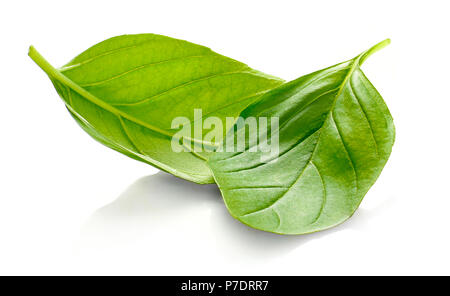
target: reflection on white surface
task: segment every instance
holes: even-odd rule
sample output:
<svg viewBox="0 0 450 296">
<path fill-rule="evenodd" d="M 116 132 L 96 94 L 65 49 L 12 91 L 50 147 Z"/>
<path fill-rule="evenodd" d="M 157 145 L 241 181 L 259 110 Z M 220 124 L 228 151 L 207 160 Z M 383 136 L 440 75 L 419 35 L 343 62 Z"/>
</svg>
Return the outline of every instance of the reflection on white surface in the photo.
<svg viewBox="0 0 450 296">
<path fill-rule="evenodd" d="M 83 250 L 120 251 L 142 252 L 149 256 L 169 256 L 174 260 L 188 256 L 202 256 L 202 260 L 207 260 L 207 257 L 216 258 L 218 254 L 224 261 L 261 260 L 268 260 L 289 254 L 293 250 L 310 241 L 350 228 L 357 230 L 369 227 L 370 211 L 361 210 L 349 221 L 331 230 L 304 236 L 283 236 L 255 230 L 240 223 L 229 215 L 216 185 L 198 185 L 172 176 L 165 173 L 159 173 L 138 180 L 113 202 L 97 210 L 82 228 L 81 246 Z"/>
</svg>

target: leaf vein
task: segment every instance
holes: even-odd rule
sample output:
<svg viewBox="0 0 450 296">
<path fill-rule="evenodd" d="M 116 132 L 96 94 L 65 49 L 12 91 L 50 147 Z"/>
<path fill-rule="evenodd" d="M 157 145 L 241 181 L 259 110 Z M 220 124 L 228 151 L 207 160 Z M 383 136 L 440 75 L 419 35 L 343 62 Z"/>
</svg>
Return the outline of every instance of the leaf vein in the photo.
<svg viewBox="0 0 450 296">
<path fill-rule="evenodd" d="M 103 80 L 88 83 L 80 85 L 82 87 L 89 87 L 98 86 L 114 80 L 132 73 L 152 66 L 159 65 L 175 61 L 177 61 L 190 58 L 198 58 L 203 57 L 208 55 L 192 55 L 190 56 L 186 56 L 155 62 L 150 63 L 141 65 L 139 66 L 123 72 L 116 75 Z"/>
<path fill-rule="evenodd" d="M 313 224 L 317 222 L 321 216 L 324 210 L 326 202 L 327 202 L 327 193 L 323 177 L 318 168 L 311 160 L 310 162 L 313 167 L 314 167 L 317 172 L 322 184 L 323 190 L 322 196 L 323 196 L 321 207 L 317 215 L 313 221 L 309 224 Z"/>
<path fill-rule="evenodd" d="M 224 173 L 229 173 L 240 172 L 254 169 L 260 167 L 270 164 L 273 160 L 281 158 L 283 156 L 288 153 L 297 146 L 304 142 L 317 133 L 320 129 L 320 128 L 313 130 L 313 132 L 308 134 L 292 145 L 280 154 L 274 157 L 268 161 L 267 162 L 259 163 L 259 164 L 244 168 L 236 170 L 226 171 L 221 171 Z"/>
<path fill-rule="evenodd" d="M 340 130 L 336 122 L 336 121 L 333 110 L 332 112 L 331 110 L 331 118 L 336 129 L 339 137 L 340 141 L 341 142 L 348 159 L 351 166 L 353 170 L 355 177 L 356 188 L 356 192 L 358 192 L 358 178 L 357 173 L 354 162 L 351 156 L 343 138 Z"/>
<path fill-rule="evenodd" d="M 379 150 L 377 140 L 376 140 L 372 124 L 368 117 L 366 110 L 363 107 L 358 97 L 357 97 L 352 84 L 351 80 L 350 78 L 349 85 L 349 89 L 352 95 L 355 99 L 355 100 L 358 104 L 369 126 L 369 129 L 370 131 L 375 144 L 375 147 L 377 156 L 379 156 Z"/>
<path fill-rule="evenodd" d="M 342 68 L 335 69 L 331 71 L 327 72 L 322 75 L 313 79 L 307 82 L 305 85 L 301 86 L 302 88 L 302 90 L 295 95 L 299 96 L 300 95 L 302 91 L 303 91 L 308 87 L 314 83 L 321 80 L 321 79 L 326 78 L 330 75 L 334 74 L 340 71 L 344 71 L 345 70 L 350 69 L 354 66 L 352 65 L 353 66 L 349 66 Z M 278 105 L 274 105 L 274 106 L 267 108 L 264 110 L 258 113 L 255 117 L 260 115 L 264 112 L 266 112 L 276 107 Z M 341 65 L 337 65 L 335 67 L 339 66 Z M 292 96 L 288 97 L 291 98 L 292 98 Z M 328 69 L 323 70 L 324 71 Z"/>
<path fill-rule="evenodd" d="M 314 154 L 315 149 L 311 154 L 310 158 L 309 158 L 299 175 L 293 183 L 289 186 L 287 190 L 270 205 L 258 210 L 246 214 L 241 217 L 245 217 L 251 215 L 256 214 L 263 211 L 273 207 L 276 203 L 282 199 L 289 191 L 301 178 L 309 165 Z"/>
<path fill-rule="evenodd" d="M 171 88 L 155 95 L 148 97 L 136 100 L 132 103 L 119 103 L 111 104 L 114 106 L 135 106 L 140 105 L 146 103 L 151 100 L 164 95 L 173 91 L 184 87 L 190 85 L 203 81 L 222 76 L 240 74 L 249 74 L 252 72 L 247 71 L 239 70 L 241 71 L 224 72 L 216 74 L 210 75 L 197 79 L 187 82 Z"/>
<path fill-rule="evenodd" d="M 124 122 L 121 116 L 117 116 L 119 120 L 120 124 L 121 127 L 126 137 L 129 141 L 132 146 L 135 150 L 137 152 L 142 155 L 145 155 L 139 148 L 135 142 L 131 137 L 128 132 Z"/>
</svg>

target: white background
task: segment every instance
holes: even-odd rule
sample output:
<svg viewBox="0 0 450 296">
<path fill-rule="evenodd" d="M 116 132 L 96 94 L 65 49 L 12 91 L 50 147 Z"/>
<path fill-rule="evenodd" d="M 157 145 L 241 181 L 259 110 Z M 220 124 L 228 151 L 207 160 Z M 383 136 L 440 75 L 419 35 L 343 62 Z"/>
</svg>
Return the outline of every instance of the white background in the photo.
<svg viewBox="0 0 450 296">
<path fill-rule="evenodd" d="M 20 274 L 219 275 L 368 275 L 450 274 L 449 117 L 449 10 L 449 1 L 242 1 L 92 1 L 2 1 L 0 5 L 0 129 L 0 275 Z M 393 115 L 397 130 L 397 140 L 387 166 L 353 218 L 335 229 L 307 236 L 285 237 L 253 230 L 232 219 L 227 212 L 215 185 L 199 186 L 170 176 L 104 147 L 85 134 L 70 117 L 46 76 L 27 56 L 28 46 L 32 44 L 55 66 L 60 66 L 90 46 L 107 38 L 127 33 L 157 33 L 187 40 L 210 47 L 215 51 L 247 63 L 252 67 L 289 80 L 348 59 L 387 37 L 392 38 L 392 44 L 369 59 L 363 67 L 368 77 L 382 94 Z"/>
</svg>

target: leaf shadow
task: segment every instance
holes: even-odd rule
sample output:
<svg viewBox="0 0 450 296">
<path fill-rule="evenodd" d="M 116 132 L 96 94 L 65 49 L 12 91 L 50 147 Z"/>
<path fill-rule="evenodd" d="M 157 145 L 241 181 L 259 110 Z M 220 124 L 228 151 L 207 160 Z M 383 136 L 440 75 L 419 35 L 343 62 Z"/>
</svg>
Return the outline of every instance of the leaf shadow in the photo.
<svg viewBox="0 0 450 296">
<path fill-rule="evenodd" d="M 207 247 L 209 252 L 213 252 L 225 259 L 238 262 L 243 260 L 250 261 L 270 260 L 285 255 L 307 243 L 344 230 L 354 228 L 358 231 L 368 226 L 371 218 L 370 211 L 358 211 L 352 219 L 342 225 L 326 231 L 302 236 L 283 236 L 256 230 L 242 224 L 230 216 L 222 200 L 220 192 L 215 184 L 205 185 L 199 185 L 177 178 L 165 173 L 160 173 L 139 179 L 127 189 L 113 202 L 99 209 L 90 217 L 81 230 L 81 242 L 86 248 L 108 249 L 127 246 L 135 249 L 138 244 L 149 254 L 149 248 L 165 248 L 164 243 L 169 241 L 179 246 L 188 246 L 201 254 Z"/>
</svg>

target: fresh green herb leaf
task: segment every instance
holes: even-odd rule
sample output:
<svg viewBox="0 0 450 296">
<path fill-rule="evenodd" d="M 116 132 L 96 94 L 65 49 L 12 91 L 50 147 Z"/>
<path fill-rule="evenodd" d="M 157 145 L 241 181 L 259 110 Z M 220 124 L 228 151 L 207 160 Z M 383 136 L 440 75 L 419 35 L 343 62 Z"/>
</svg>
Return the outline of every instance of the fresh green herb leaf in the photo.
<svg viewBox="0 0 450 296">
<path fill-rule="evenodd" d="M 259 139 L 259 143 L 248 140 L 244 152 L 218 152 L 210 158 L 209 163 L 231 215 L 245 224 L 257 229 L 282 234 L 303 234 L 319 231 L 338 225 L 353 215 L 367 192 L 377 179 L 388 159 L 394 142 L 395 133 L 393 121 L 385 102 L 360 69 L 361 64 L 374 52 L 388 45 L 388 39 L 351 60 L 305 76 L 277 88 L 267 93 L 258 101 L 244 110 L 241 116 L 245 119 L 251 117 L 263 118 L 279 117 L 279 156 L 265 161 L 261 161 L 264 152 L 252 152 L 248 150 L 267 139 Z M 268 140 L 273 139 L 275 134 L 270 134 Z M 246 131 L 241 128 L 237 133 Z"/>
<path fill-rule="evenodd" d="M 194 109 L 202 109 L 204 115 L 219 117 L 224 120 L 226 116 L 235 117 L 246 107 L 267 91 L 282 84 L 282 80 L 251 69 L 246 65 L 213 52 L 208 48 L 168 37 L 150 34 L 120 36 L 109 39 L 94 46 L 78 56 L 68 64 L 58 70 L 54 68 L 31 46 L 29 56 L 47 73 L 70 113 L 85 131 L 99 142 L 132 158 L 145 162 L 179 177 L 199 183 L 212 183 L 213 179 L 207 164 L 205 153 L 198 153 L 188 146 L 189 153 L 174 153 L 171 148 L 171 140 L 176 132 L 171 126 L 172 119 L 183 116 L 193 122 Z M 214 143 L 207 143 L 193 136 L 190 140 L 198 145 L 211 145 L 213 149 Z"/>
</svg>

